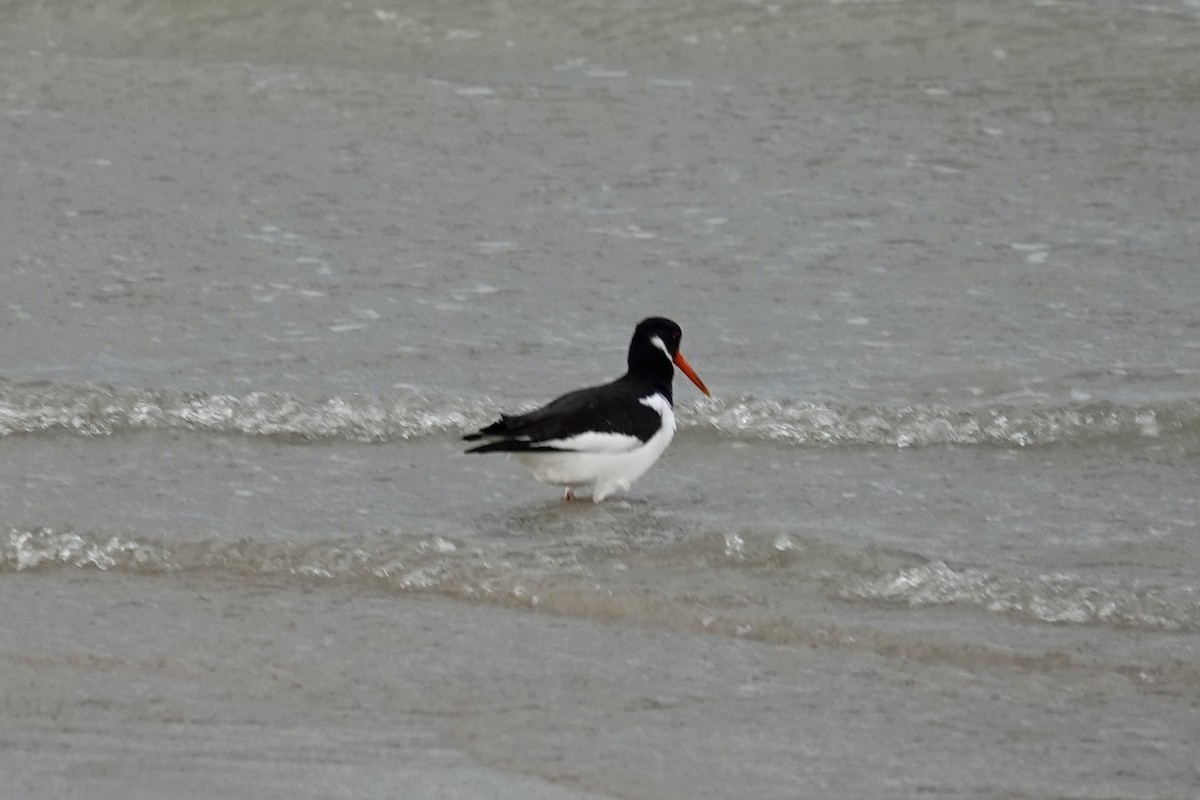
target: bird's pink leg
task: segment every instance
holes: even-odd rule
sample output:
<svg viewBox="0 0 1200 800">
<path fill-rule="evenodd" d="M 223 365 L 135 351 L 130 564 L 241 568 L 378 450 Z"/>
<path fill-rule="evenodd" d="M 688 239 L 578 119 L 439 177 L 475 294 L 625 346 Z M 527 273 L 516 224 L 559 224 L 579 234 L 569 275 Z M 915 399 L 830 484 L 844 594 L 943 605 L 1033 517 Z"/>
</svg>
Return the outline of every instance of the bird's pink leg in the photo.
<svg viewBox="0 0 1200 800">
<path fill-rule="evenodd" d="M 569 486 L 565 488 L 564 495 L 564 502 L 570 502 L 575 500 L 575 496 L 572 487 Z"/>
</svg>

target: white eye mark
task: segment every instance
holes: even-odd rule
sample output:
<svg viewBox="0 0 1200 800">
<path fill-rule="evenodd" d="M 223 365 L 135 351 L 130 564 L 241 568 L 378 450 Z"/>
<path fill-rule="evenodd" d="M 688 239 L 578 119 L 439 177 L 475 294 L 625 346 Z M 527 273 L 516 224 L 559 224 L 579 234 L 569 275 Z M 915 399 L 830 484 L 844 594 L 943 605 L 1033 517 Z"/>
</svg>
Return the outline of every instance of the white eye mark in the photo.
<svg viewBox="0 0 1200 800">
<path fill-rule="evenodd" d="M 671 360 L 671 355 L 668 349 L 659 336 L 652 336 L 649 341 L 667 356 L 668 360 Z"/>
</svg>

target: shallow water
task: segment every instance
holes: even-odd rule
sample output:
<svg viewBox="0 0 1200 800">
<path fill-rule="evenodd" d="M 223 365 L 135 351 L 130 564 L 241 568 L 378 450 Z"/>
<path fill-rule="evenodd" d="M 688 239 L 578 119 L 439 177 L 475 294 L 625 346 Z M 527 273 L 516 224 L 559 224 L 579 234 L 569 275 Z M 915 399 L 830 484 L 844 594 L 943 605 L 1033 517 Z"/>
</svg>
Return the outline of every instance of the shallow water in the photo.
<svg viewBox="0 0 1200 800">
<path fill-rule="evenodd" d="M 11 609 L 4 656 L 22 683 L 0 706 L 14 732 L 1 764 L 31 798 L 91 789 L 101 796 L 269 796 L 308 784 L 374 795 L 571 797 L 906 796 L 929 790 L 957 797 L 1194 797 L 1200 785 L 1191 750 L 1200 731 L 1200 507 L 1200 289 L 1198 16 L 1195 4 L 960 2 L 634 5 L 515 3 L 378 6 L 29 1 L 0 11 L 0 214 L 7 264 L 0 274 L 0 576 Z M 602 504 L 566 504 L 504 459 L 462 456 L 458 436 L 495 416 L 619 374 L 632 325 L 653 313 L 681 322 L 684 351 L 716 397 L 676 386 L 679 435 L 663 460 L 629 492 Z M 210 736 L 233 736 L 262 772 L 210 748 Z M 152 742 L 169 730 L 194 758 L 182 768 Z M 247 725 L 272 731 L 268 744 L 228 732 Z M 74 747 L 85 753 L 64 772 L 52 753 Z M 206 674 L 192 700 L 178 676 Z"/>
</svg>

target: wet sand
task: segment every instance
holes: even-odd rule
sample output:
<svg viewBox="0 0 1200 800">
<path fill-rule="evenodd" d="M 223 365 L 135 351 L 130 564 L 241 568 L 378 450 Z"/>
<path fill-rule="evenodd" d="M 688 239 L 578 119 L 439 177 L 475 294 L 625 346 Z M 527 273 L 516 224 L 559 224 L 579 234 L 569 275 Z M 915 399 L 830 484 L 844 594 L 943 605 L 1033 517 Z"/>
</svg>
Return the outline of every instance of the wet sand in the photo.
<svg viewBox="0 0 1200 800">
<path fill-rule="evenodd" d="M 422 597 L 371 596 L 325 588 L 221 586 L 207 581 L 77 575 L 51 584 L 33 575 L 6 575 L 0 582 L 3 682 L 0 766 L 9 798 L 273 797 L 728 798 L 947 796 L 981 798 L 1070 797 L 1183 798 L 1175 788 L 1196 778 L 1197 697 L 1194 687 L 1154 688 L 1128 676 L 1086 669 L 940 666 L 845 649 L 780 645 Z"/>
</svg>

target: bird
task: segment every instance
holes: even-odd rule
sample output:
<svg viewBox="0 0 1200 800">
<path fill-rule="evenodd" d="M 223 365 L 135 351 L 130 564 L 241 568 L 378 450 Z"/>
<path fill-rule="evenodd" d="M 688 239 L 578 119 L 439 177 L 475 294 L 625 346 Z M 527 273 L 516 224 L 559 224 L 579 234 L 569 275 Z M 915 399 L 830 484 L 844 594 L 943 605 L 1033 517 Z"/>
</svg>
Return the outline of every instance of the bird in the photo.
<svg viewBox="0 0 1200 800">
<path fill-rule="evenodd" d="M 629 347 L 626 374 L 608 383 L 570 392 L 533 411 L 518 415 L 502 415 L 498 421 L 462 437 L 466 441 L 484 441 L 465 453 L 509 453 L 543 483 L 564 487 L 564 501 L 574 501 L 576 488 L 591 487 L 592 499 L 598 504 L 619 489 L 624 490 L 649 469 L 665 451 L 676 431 L 672 386 L 675 366 L 708 398 L 712 395 L 680 351 L 681 327 L 669 319 L 651 316 L 636 325 Z"/>
</svg>

